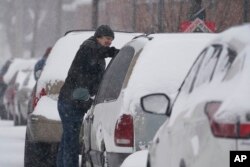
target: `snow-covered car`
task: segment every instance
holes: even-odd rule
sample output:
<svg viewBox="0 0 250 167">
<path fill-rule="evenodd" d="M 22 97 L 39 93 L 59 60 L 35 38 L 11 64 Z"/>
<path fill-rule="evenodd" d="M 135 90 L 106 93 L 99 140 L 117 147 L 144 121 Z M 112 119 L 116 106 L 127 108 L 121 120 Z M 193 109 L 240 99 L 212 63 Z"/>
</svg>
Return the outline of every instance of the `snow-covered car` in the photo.
<svg viewBox="0 0 250 167">
<path fill-rule="evenodd" d="M 61 88 L 67 76 L 68 71 L 76 53 L 83 41 L 90 37 L 94 35 L 94 31 L 72 31 L 67 33 L 56 42 L 52 49 L 44 67 L 41 75 L 37 82 L 36 87 L 35 95 L 33 104 L 34 106 L 33 112 L 29 113 L 27 124 L 26 136 L 25 143 L 25 156 L 24 165 L 25 167 L 46 166 L 55 166 L 55 160 L 57 152 L 57 148 L 59 143 L 61 139 L 62 129 L 61 121 L 58 113 L 57 106 L 58 95 Z M 132 39 L 136 35 L 132 33 L 115 32 L 115 38 L 112 44 L 118 48 L 120 48 L 127 42 Z"/>
<path fill-rule="evenodd" d="M 4 93 L 3 101 L 6 109 L 6 114 L 5 112 L 6 119 L 10 119 L 11 120 L 15 118 L 16 109 L 15 100 L 16 92 L 19 88 L 20 85 L 24 78 L 23 77 L 19 77 L 17 76 L 21 73 L 18 72 L 24 70 L 22 71 L 32 70 L 36 61 L 36 59 L 30 59 L 16 58 L 12 60 L 6 73 L 4 74 L 3 79 L 4 83 L 8 86 L 7 87 Z"/>
<path fill-rule="evenodd" d="M 160 92 L 164 91 L 171 99 L 175 97 L 182 82 L 189 69 L 201 50 L 214 36 L 214 34 L 203 34 L 199 33 L 193 34 L 155 34 L 139 36 L 132 40 L 121 49 L 119 53 L 110 64 L 104 75 L 97 95 L 95 99 L 94 104 L 87 114 L 84 120 L 84 154 L 82 162 L 87 165 L 116 167 L 121 165 L 124 159 L 130 154 L 136 151 L 147 148 L 153 137 L 158 129 L 166 119 L 166 117 L 149 114 L 143 112 L 140 106 L 140 97 L 153 92 Z"/>
<path fill-rule="evenodd" d="M 249 101 L 250 97 L 250 24 L 240 26 L 231 28 L 223 32 L 201 52 L 185 79 L 172 107 L 169 108 L 170 103 L 166 96 L 161 94 L 152 95 L 148 95 L 142 98 L 142 105 L 146 111 L 161 114 L 165 114 L 169 117 L 161 127 L 154 138 L 153 142 L 149 152 L 148 166 L 157 167 L 167 166 L 172 167 L 180 166 L 181 167 L 193 167 L 230 166 L 230 151 L 235 151 L 250 150 L 250 105 Z"/>
<path fill-rule="evenodd" d="M 1 68 L 0 73 L 0 115 L 1 119 L 7 119 L 7 115 L 6 110 L 3 99 L 4 99 L 4 94 L 6 90 L 7 86 L 8 85 L 4 82 L 3 77 L 4 75 L 7 71 L 12 61 L 10 60 L 12 59 L 8 60 L 7 60 Z"/>
<path fill-rule="evenodd" d="M 33 86 L 34 87 L 36 82 L 34 76 L 34 72 L 33 68 L 32 70 L 28 69 L 30 70 L 23 70 L 19 71 L 17 76 L 16 83 L 17 81 L 19 85 L 17 91 L 16 89 L 16 94 L 14 99 L 14 103 L 16 108 L 14 116 L 14 125 L 26 125 L 27 123 L 28 110 L 29 106 L 29 101 L 32 95 Z"/>
</svg>

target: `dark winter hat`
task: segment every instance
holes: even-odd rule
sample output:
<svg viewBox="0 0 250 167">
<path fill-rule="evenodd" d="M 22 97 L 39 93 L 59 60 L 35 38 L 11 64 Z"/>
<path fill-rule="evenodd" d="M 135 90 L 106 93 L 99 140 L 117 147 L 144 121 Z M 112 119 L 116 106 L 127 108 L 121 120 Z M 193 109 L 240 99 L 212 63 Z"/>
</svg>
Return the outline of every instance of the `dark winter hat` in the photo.
<svg viewBox="0 0 250 167">
<path fill-rule="evenodd" d="M 98 38 L 99 37 L 105 36 L 112 37 L 114 40 L 114 33 L 112 29 L 107 25 L 102 25 L 98 27 L 95 32 L 94 37 Z"/>
</svg>

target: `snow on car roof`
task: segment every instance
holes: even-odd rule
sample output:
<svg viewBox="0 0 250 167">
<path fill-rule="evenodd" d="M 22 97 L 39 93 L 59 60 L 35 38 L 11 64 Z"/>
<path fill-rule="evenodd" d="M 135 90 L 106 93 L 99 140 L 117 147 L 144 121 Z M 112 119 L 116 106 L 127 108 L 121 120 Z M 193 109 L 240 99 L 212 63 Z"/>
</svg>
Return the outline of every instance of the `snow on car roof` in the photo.
<svg viewBox="0 0 250 167">
<path fill-rule="evenodd" d="M 71 64 L 77 51 L 84 40 L 85 40 L 94 34 L 94 31 L 87 31 L 81 32 L 73 32 L 69 33 L 65 36 L 59 39 L 53 47 L 47 60 L 41 76 L 38 81 L 38 90 L 47 82 L 52 82 L 60 80 L 64 81 L 66 77 Z M 33 113 L 37 115 L 42 115 L 48 118 L 56 120 L 60 120 L 57 109 L 56 101 L 49 98 L 45 96 L 40 99 Z M 139 33 L 129 33 L 115 32 L 115 38 L 111 46 L 114 46 L 119 49 Z M 48 106 L 51 110 L 45 110 Z"/>
<path fill-rule="evenodd" d="M 214 40 L 211 42 L 212 44 L 217 43 L 226 43 L 237 52 L 242 50 L 244 47 L 250 43 L 250 40 L 249 35 L 245 35 L 250 33 L 250 24 L 242 24 L 244 25 L 232 27 L 228 29 L 225 31 L 221 32 L 219 36 Z"/>
<path fill-rule="evenodd" d="M 58 40 L 52 49 L 49 57 L 48 58 L 45 66 L 41 76 L 39 79 L 46 81 L 57 80 L 65 80 L 66 76 L 67 76 L 68 70 L 73 60 L 76 53 L 83 41 L 92 36 L 93 36 L 94 32 L 95 31 L 86 31 L 82 32 L 74 32 L 70 33 L 63 37 Z M 112 41 L 112 46 L 115 46 L 116 48 L 120 48 L 138 34 L 139 33 L 129 33 L 115 32 L 115 38 L 113 42 Z"/>
<path fill-rule="evenodd" d="M 5 83 L 7 83 L 8 84 L 15 73 L 20 70 L 29 69 L 33 69 L 35 64 L 37 60 L 35 59 L 28 59 L 16 58 L 12 60 L 12 62 L 3 78 Z"/>
</svg>

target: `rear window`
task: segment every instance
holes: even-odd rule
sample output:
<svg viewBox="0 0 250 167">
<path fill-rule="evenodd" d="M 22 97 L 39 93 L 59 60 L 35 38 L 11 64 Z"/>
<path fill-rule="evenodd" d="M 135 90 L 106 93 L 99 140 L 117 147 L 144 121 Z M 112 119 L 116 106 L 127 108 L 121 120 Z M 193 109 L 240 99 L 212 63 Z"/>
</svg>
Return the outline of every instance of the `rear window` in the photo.
<svg viewBox="0 0 250 167">
<path fill-rule="evenodd" d="M 135 52 L 134 48 L 130 46 L 124 46 L 120 51 L 118 55 L 112 60 L 107 69 L 105 73 L 101 84 L 99 90 L 98 94 L 96 98 L 96 104 L 101 103 L 103 102 L 117 99 L 119 95 L 122 88 L 123 83 L 128 69 L 131 61 Z"/>
</svg>

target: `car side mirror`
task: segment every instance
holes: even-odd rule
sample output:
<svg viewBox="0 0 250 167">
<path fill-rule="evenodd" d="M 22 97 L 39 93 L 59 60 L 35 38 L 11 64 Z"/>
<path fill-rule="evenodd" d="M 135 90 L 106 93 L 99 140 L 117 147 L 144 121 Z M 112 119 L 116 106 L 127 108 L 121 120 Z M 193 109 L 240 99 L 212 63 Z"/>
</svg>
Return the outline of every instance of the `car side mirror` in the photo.
<svg viewBox="0 0 250 167">
<path fill-rule="evenodd" d="M 144 111 L 149 113 L 162 114 L 167 115 L 168 112 L 170 108 L 170 99 L 166 94 L 160 93 L 154 93 L 156 94 L 151 94 L 141 97 L 141 106 Z"/>
</svg>

